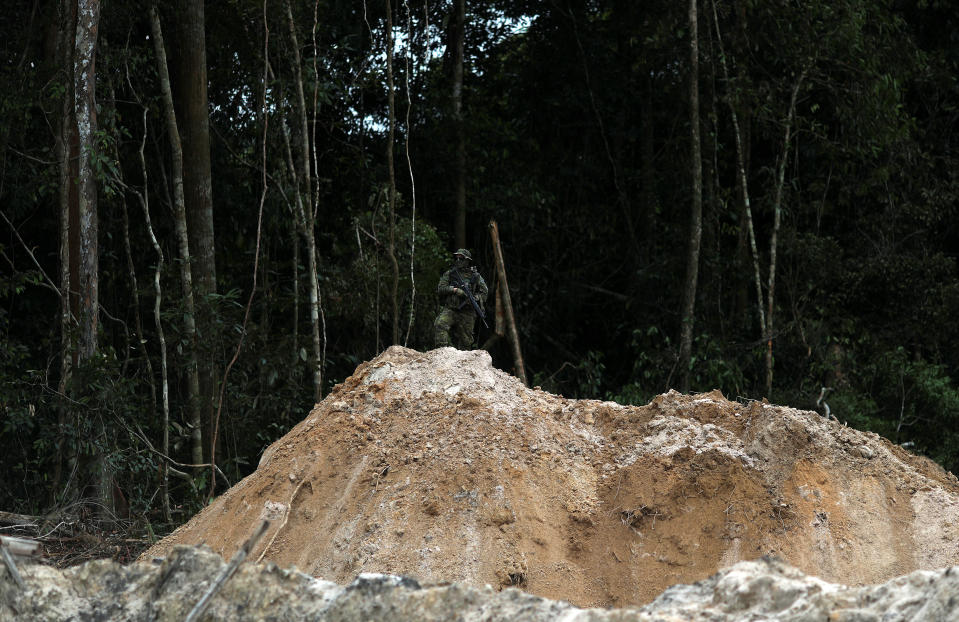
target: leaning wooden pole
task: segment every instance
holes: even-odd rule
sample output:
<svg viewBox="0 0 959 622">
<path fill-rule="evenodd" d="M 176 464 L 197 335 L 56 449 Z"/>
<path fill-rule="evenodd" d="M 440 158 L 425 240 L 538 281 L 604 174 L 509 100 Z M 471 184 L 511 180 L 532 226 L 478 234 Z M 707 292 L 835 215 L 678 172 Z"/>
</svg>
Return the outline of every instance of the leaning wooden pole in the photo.
<svg viewBox="0 0 959 622">
<path fill-rule="evenodd" d="M 515 366 L 517 375 L 524 384 L 528 386 L 518 333 L 511 303 L 502 250 L 501 248 L 497 224 L 495 220 L 491 220 L 489 225 L 499 282 L 499 291 L 506 317 L 509 340 L 512 346 Z"/>
</svg>

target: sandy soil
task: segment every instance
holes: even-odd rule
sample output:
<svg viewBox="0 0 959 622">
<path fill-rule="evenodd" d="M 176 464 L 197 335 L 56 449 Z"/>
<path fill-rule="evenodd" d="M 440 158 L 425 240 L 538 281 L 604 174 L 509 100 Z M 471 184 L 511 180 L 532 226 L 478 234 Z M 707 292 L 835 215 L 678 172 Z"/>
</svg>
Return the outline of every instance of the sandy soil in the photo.
<svg viewBox="0 0 959 622">
<path fill-rule="evenodd" d="M 427 584 L 457 581 L 475 585 L 517 586 L 537 595 L 568 601 L 580 607 L 646 604 L 671 584 L 698 581 L 735 562 L 772 554 L 825 581 L 856 585 L 881 582 L 912 571 L 959 564 L 959 484 L 953 475 L 874 434 L 855 431 L 813 413 L 757 402 L 730 402 L 719 391 L 689 396 L 670 391 L 642 408 L 589 400 L 571 400 L 531 388 L 493 367 L 486 352 L 444 348 L 422 353 L 394 346 L 356 370 L 288 434 L 265 450 L 257 471 L 230 489 L 194 518 L 144 554 L 143 558 L 163 556 L 176 544 L 205 544 L 229 558 L 263 517 L 274 522 L 251 556 L 343 584 L 362 572 L 402 573 Z"/>
</svg>

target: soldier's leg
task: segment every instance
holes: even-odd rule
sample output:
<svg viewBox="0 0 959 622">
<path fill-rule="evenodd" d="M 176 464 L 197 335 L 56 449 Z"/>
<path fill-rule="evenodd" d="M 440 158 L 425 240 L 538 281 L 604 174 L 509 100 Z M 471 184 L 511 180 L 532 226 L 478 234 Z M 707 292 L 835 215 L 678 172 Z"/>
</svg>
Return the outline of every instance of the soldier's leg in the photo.
<svg viewBox="0 0 959 622">
<path fill-rule="evenodd" d="M 474 339 L 473 335 L 475 320 L 475 316 L 471 308 L 469 313 L 456 313 L 456 319 L 452 329 L 454 342 L 457 348 L 465 350 L 472 349 Z"/>
<path fill-rule="evenodd" d="M 449 309 L 443 308 L 437 316 L 434 322 L 434 347 L 438 348 L 443 347 L 452 346 L 451 335 L 451 329 L 454 319 L 454 313 Z"/>
</svg>

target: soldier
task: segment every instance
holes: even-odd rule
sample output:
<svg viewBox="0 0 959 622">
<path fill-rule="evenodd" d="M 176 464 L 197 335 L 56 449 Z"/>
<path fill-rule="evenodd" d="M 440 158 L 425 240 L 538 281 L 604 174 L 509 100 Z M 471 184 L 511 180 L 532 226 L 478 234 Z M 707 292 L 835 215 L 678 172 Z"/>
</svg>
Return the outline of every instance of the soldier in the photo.
<svg viewBox="0 0 959 622">
<path fill-rule="evenodd" d="M 471 253 L 466 249 L 458 249 L 454 254 L 454 263 L 450 270 L 446 271 L 440 279 L 437 289 L 442 307 L 434 323 L 434 331 L 435 347 L 452 346 L 462 349 L 467 349 L 473 346 L 473 334 L 476 314 L 464 289 L 468 287 L 481 309 L 488 295 L 488 288 L 484 280 L 472 263 Z"/>
</svg>

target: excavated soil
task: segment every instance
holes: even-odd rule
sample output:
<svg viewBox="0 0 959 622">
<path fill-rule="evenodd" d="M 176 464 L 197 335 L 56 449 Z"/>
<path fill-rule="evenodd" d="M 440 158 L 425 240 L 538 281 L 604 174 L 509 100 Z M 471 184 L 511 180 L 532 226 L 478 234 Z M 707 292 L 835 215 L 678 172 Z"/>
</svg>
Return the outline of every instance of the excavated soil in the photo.
<svg viewBox="0 0 959 622">
<path fill-rule="evenodd" d="M 257 470 L 143 555 L 143 560 L 167 555 L 176 544 L 205 544 L 229 559 L 263 517 L 273 522 L 250 556 L 339 583 L 349 583 L 361 572 L 403 574 L 426 584 L 461 582 L 471 585 L 516 586 L 539 596 L 568 601 L 580 607 L 640 605 L 651 601 L 671 584 L 697 582 L 736 562 L 771 554 L 825 581 L 850 585 L 879 583 L 910 572 L 959 564 L 959 484 L 953 475 L 874 434 L 859 432 L 810 412 L 758 402 L 737 403 L 716 392 L 688 396 L 672 391 L 639 408 L 591 400 L 572 400 L 530 388 L 492 366 L 488 353 L 443 348 L 424 353 L 393 346 L 371 362 L 362 364 L 299 424 L 264 452 Z"/>
</svg>

